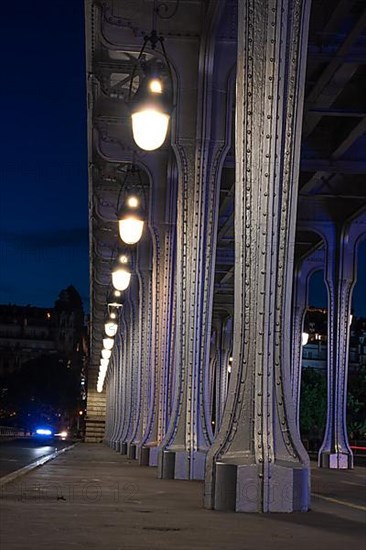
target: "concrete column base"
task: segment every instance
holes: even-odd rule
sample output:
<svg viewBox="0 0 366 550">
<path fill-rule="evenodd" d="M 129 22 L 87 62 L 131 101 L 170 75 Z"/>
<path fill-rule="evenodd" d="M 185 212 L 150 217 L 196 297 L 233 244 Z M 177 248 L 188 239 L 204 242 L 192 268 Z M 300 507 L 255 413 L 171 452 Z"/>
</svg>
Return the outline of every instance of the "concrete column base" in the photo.
<svg viewBox="0 0 366 550">
<path fill-rule="evenodd" d="M 205 469 L 206 453 L 201 451 L 190 452 L 186 451 L 178 451 L 164 450 L 159 453 L 158 470 L 158 478 L 163 479 L 200 480 L 204 480 Z"/>
<path fill-rule="evenodd" d="M 149 466 L 152 467 L 156 467 L 158 466 L 158 462 L 159 448 L 156 446 L 152 446 L 154 447 L 149 447 Z"/>
<path fill-rule="evenodd" d="M 337 469 L 353 469 L 354 466 L 353 461 L 353 453 L 337 453 L 323 452 L 319 454 L 318 461 L 318 466 L 322 468 Z"/>
<path fill-rule="evenodd" d="M 136 445 L 134 444 L 128 443 L 127 446 L 127 458 L 135 460 L 136 458 Z"/>
<path fill-rule="evenodd" d="M 163 450 L 159 453 L 158 462 L 158 479 L 174 479 L 175 461 L 175 453 L 170 451 Z"/>
<path fill-rule="evenodd" d="M 213 505 L 214 510 L 226 511 L 247 512 L 251 513 L 260 512 L 281 512 L 308 511 L 310 503 L 310 473 L 307 467 L 297 467 L 290 463 L 273 464 L 270 468 L 270 476 L 268 480 L 264 481 L 261 473 L 262 467 L 256 464 L 240 465 L 218 462 L 215 468 L 215 483 Z"/>
<path fill-rule="evenodd" d="M 138 462 L 140 466 L 149 466 L 149 462 L 150 448 L 145 446 L 143 446 L 137 448 L 137 456 Z"/>
</svg>

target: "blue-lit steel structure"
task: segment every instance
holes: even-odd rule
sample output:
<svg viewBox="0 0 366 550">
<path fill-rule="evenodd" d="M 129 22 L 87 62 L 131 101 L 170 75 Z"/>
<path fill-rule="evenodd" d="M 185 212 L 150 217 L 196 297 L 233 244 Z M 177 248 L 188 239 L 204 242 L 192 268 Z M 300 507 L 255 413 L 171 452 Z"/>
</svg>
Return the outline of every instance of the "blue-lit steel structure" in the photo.
<svg viewBox="0 0 366 550">
<path fill-rule="evenodd" d="M 208 508 L 246 512 L 277 512 L 307 511 L 310 503 L 310 462 L 300 437 L 298 423 L 301 376 L 301 336 L 308 299 L 309 276 L 322 269 L 328 294 L 328 409 L 325 435 L 319 454 L 320 467 L 352 468 L 353 460 L 346 429 L 347 369 L 351 306 L 359 243 L 366 237 L 366 115 L 364 95 L 366 80 L 366 5 L 360 0 L 173 0 L 164 2 L 143 0 L 86 0 L 90 232 L 91 346 L 88 382 L 87 441 L 102 441 L 144 465 L 157 466 L 157 475 L 162 479 L 205 480 L 204 505 Z M 128 99 L 137 78 L 136 63 L 144 38 L 151 30 L 152 12 L 172 69 L 174 107 L 167 139 L 158 151 L 139 151 L 132 138 Z M 140 189 L 147 218 L 142 240 L 131 248 L 132 282 L 121 298 L 117 332 L 102 391 L 97 393 L 97 380 L 107 306 L 111 291 L 111 267 L 125 247 L 119 238 L 116 208 L 126 187 Z M 158 50 L 146 47 L 144 62 L 165 62 Z M 128 183 L 125 176 L 130 164 L 138 166 L 139 178 L 134 171 Z"/>
</svg>

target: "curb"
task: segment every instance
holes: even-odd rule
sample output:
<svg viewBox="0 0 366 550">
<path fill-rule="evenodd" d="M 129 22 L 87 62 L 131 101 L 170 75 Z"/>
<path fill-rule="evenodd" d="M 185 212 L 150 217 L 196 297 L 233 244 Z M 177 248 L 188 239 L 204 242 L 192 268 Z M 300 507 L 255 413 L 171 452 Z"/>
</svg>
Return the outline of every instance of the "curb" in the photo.
<svg viewBox="0 0 366 550">
<path fill-rule="evenodd" d="M 39 467 L 51 460 L 55 458 L 64 452 L 69 450 L 75 447 L 79 443 L 75 443 L 71 445 L 62 449 L 58 450 L 51 454 L 43 457 L 34 462 L 7 475 L 0 478 L 0 487 L 2 487 L 6 484 L 26 474 L 34 469 Z"/>
</svg>

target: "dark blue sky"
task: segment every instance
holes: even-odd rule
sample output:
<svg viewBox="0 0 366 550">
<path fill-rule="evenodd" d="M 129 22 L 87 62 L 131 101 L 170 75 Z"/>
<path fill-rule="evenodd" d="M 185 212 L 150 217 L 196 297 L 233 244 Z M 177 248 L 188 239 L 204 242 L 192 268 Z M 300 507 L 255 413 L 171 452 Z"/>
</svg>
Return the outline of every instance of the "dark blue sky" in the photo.
<svg viewBox="0 0 366 550">
<path fill-rule="evenodd" d="M 82 0 L 19 0 L 15 3 L 4 2 L 1 7 L 0 34 L 2 56 L 2 81 L 0 89 L 2 143 L 1 148 L 0 243 L 0 303 L 13 303 L 52 306 L 61 289 L 72 283 L 81 294 L 85 309 L 88 309 L 88 219 L 85 78 L 84 17 Z"/>
<path fill-rule="evenodd" d="M 0 92 L 2 138 L 0 160 L 0 303 L 30 304 L 51 307 L 61 290 L 72 283 L 81 294 L 85 309 L 89 309 L 87 176 L 84 21 L 83 0 L 19 0 L 15 3 L 3 2 L 1 6 L 0 39 L 2 55 L 2 80 Z M 357 316 L 366 316 L 366 241 L 360 246 L 358 281 L 354 291 L 353 308 Z M 326 306 L 326 297 L 321 274 L 315 274 L 312 280 L 310 298 L 311 305 Z"/>
</svg>

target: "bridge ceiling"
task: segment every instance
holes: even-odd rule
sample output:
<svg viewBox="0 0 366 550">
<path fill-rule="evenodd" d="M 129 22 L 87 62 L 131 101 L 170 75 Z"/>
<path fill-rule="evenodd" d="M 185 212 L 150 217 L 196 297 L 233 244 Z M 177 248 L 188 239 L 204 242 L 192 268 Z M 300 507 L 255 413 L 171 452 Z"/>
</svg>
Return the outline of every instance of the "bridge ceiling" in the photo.
<svg viewBox="0 0 366 550">
<path fill-rule="evenodd" d="M 329 223 L 341 223 L 366 206 L 366 2 L 362 0 L 313 0 L 311 15 L 306 78 L 299 184 L 298 215 L 295 250 L 296 259 L 306 255 L 320 243 L 321 237 L 315 233 L 300 228 L 316 222 Z M 233 208 L 234 188 L 234 147 L 229 153 L 222 181 L 218 236 L 218 249 L 216 263 L 214 310 L 218 315 L 231 311 L 233 304 L 234 274 Z"/>
</svg>

